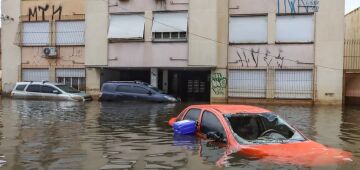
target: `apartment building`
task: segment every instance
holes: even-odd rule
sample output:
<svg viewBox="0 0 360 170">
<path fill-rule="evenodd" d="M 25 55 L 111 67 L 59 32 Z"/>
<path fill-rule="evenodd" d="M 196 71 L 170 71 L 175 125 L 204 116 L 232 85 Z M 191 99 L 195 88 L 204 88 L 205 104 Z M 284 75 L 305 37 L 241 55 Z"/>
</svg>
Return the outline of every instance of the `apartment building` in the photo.
<svg viewBox="0 0 360 170">
<path fill-rule="evenodd" d="M 3 2 L 3 12 L 14 19 L 4 26 L 3 33 L 7 35 L 2 41 L 7 46 L 4 48 L 5 54 L 3 66 L 5 71 L 4 91 L 7 92 L 11 89 L 16 81 L 53 81 L 67 84 L 79 90 L 85 90 L 85 61 L 84 51 L 85 38 L 84 40 L 85 29 L 84 0 L 59 0 L 55 1 L 39 0 L 27 0 L 25 1 Z"/>
<path fill-rule="evenodd" d="M 349 104 L 360 104 L 360 10 L 359 8 L 349 13 L 345 17 L 345 43 L 344 66 L 344 90 L 345 102 Z"/>
<path fill-rule="evenodd" d="M 344 2 L 335 0 L 291 0 L 287 1 L 277 0 L 145 0 L 85 0 L 84 8 L 85 20 L 85 47 L 70 46 L 84 49 L 84 64 L 76 65 L 82 61 L 72 62 L 77 66 L 85 69 L 85 79 L 87 92 L 95 95 L 99 93 L 102 83 L 109 81 L 117 81 L 140 80 L 150 83 L 166 92 L 180 97 L 186 101 L 203 101 L 236 103 L 243 102 L 276 102 L 283 103 L 296 102 L 336 104 L 342 104 L 344 31 Z M 10 77 L 2 84 L 10 86 L 15 82 L 22 79 Z M 54 70 L 49 66 L 49 80 L 57 80 L 52 72 L 56 72 L 56 65 Z M 24 73 L 17 68 L 11 68 L 13 74 L 17 73 L 23 77 Z M 23 60 L 20 53 L 16 55 L 23 63 L 32 62 L 30 58 Z M 10 27 L 17 28 L 16 19 L 13 24 L 8 25 L 7 32 L 13 31 Z M 3 2 L 7 7 L 20 5 L 13 2 Z M 50 41 L 56 46 L 56 37 Z M 24 48 L 24 47 L 6 45 L 12 48 Z M 14 11 L 5 11 L 16 16 Z M 79 10 L 72 14 L 78 14 L 82 14 Z M 6 54 L 11 54 L 9 49 Z"/>
</svg>

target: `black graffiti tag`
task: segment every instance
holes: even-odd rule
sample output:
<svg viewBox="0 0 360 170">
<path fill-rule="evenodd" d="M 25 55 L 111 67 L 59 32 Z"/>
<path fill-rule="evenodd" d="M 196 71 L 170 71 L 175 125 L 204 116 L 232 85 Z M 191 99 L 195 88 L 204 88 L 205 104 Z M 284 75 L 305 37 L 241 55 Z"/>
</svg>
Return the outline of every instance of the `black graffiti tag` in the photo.
<svg viewBox="0 0 360 170">
<path fill-rule="evenodd" d="M 36 22 L 38 19 L 39 15 L 41 15 L 41 21 L 45 21 L 46 19 L 46 13 L 49 9 L 51 7 L 47 4 L 43 6 L 36 6 L 33 8 L 29 8 L 28 11 L 28 21 L 31 21 L 34 17 Z M 52 5 L 52 20 L 54 20 L 55 15 L 58 15 L 58 20 L 61 20 L 62 7 L 61 5 L 57 7 L 54 5 Z"/>
</svg>

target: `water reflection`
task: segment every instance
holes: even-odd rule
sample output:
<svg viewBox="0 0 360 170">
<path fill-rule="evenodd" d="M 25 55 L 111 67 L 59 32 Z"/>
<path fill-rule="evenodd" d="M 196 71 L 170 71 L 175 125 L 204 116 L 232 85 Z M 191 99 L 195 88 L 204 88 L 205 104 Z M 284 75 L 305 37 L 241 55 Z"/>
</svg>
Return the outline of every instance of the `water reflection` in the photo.
<svg viewBox="0 0 360 170">
<path fill-rule="evenodd" d="M 236 169 L 240 168 L 253 169 L 303 169 L 309 167 L 300 167 L 292 165 L 279 165 L 245 157 L 236 153 L 224 158 L 225 148 L 221 148 L 211 142 L 192 136 L 174 135 L 171 128 L 167 125 L 167 121 L 178 114 L 187 104 L 162 104 L 140 103 L 104 103 L 94 102 L 86 103 L 12 100 L 3 99 L 0 111 L 0 166 L 4 169 L 215 169 L 219 160 L 226 162 L 223 166 L 229 169 Z M 301 131 L 308 137 L 324 144 L 353 152 L 355 157 L 354 162 L 344 165 L 325 167 L 330 168 L 352 169 L 359 166 L 360 150 L 360 120 L 357 116 L 360 112 L 360 107 L 353 107 L 343 108 L 339 107 L 283 106 L 261 106 L 276 112 Z"/>
</svg>

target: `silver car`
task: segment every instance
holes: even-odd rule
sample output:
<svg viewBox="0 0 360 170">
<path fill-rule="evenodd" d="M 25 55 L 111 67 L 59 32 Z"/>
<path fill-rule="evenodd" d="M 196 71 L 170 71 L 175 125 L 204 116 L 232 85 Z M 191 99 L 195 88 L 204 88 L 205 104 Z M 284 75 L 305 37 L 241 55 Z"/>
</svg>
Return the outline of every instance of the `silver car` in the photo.
<svg viewBox="0 0 360 170">
<path fill-rule="evenodd" d="M 88 101 L 93 100 L 91 96 L 85 93 L 63 84 L 54 83 L 50 82 L 44 82 L 21 82 L 17 83 L 15 87 L 11 93 L 12 98 L 25 99 L 50 100 L 60 100 L 81 101 Z"/>
</svg>

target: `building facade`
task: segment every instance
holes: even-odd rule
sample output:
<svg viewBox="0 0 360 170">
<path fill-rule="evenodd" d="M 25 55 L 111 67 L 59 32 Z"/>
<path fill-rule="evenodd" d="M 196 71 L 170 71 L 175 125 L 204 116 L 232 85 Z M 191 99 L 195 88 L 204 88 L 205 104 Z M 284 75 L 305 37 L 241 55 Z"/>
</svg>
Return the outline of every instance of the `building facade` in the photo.
<svg viewBox="0 0 360 170">
<path fill-rule="evenodd" d="M 344 2 L 333 0 L 293 0 L 287 1 L 275 0 L 124 0 L 85 0 L 84 6 L 85 22 L 84 47 L 74 43 L 69 47 L 62 47 L 71 49 L 81 48 L 85 52 L 80 55 L 83 60 L 75 61 L 62 65 L 68 65 L 73 67 L 49 65 L 49 80 L 57 80 L 61 82 L 56 76 L 57 67 L 86 69 L 84 74 L 87 92 L 95 95 L 99 93 L 102 83 L 109 81 L 117 81 L 140 80 L 150 83 L 166 92 L 180 97 L 186 101 L 237 102 L 296 102 L 338 104 L 342 103 L 342 95 L 344 34 Z M 33 47 L 13 46 L 8 47 L 22 49 L 17 56 L 23 69 L 31 69 L 35 60 L 34 55 L 25 56 L 21 53 L 29 53 Z M 13 68 L 14 73 L 22 76 L 8 78 L 3 84 L 9 87 L 15 82 L 23 79 L 26 72 Z M 61 44 L 56 44 L 56 35 L 49 45 L 62 48 Z M 5 5 L 18 7 L 16 2 L 4 2 Z M 15 21 L 7 27 L 17 27 L 19 21 Z M 25 16 L 29 19 L 34 16 L 33 12 Z M 73 14 L 81 14 L 81 11 L 72 11 Z M 7 11 L 16 16 L 16 11 Z M 63 25 L 70 30 L 76 29 Z M 52 59 L 42 58 L 47 62 Z M 56 56 L 58 60 L 64 56 Z"/>
<path fill-rule="evenodd" d="M 345 43 L 344 66 L 344 90 L 345 102 L 349 104 L 360 104 L 360 9 L 358 8 L 345 16 Z"/>
<path fill-rule="evenodd" d="M 3 40 L 7 47 L 3 49 L 6 53 L 4 60 L 5 73 L 4 90 L 6 93 L 11 89 L 16 81 L 53 81 L 67 84 L 79 90 L 85 90 L 85 58 L 84 54 L 85 48 L 85 41 L 84 37 L 85 33 L 85 24 L 84 1 L 78 0 L 77 1 L 67 0 L 48 1 L 44 0 L 29 0 L 25 1 L 19 1 L 19 3 L 12 2 L 10 3 L 6 2 L 3 8 L 4 12 L 11 11 L 13 20 L 4 25 L 4 34 L 10 35 Z M 13 5 L 10 8 L 6 4 Z"/>
</svg>

